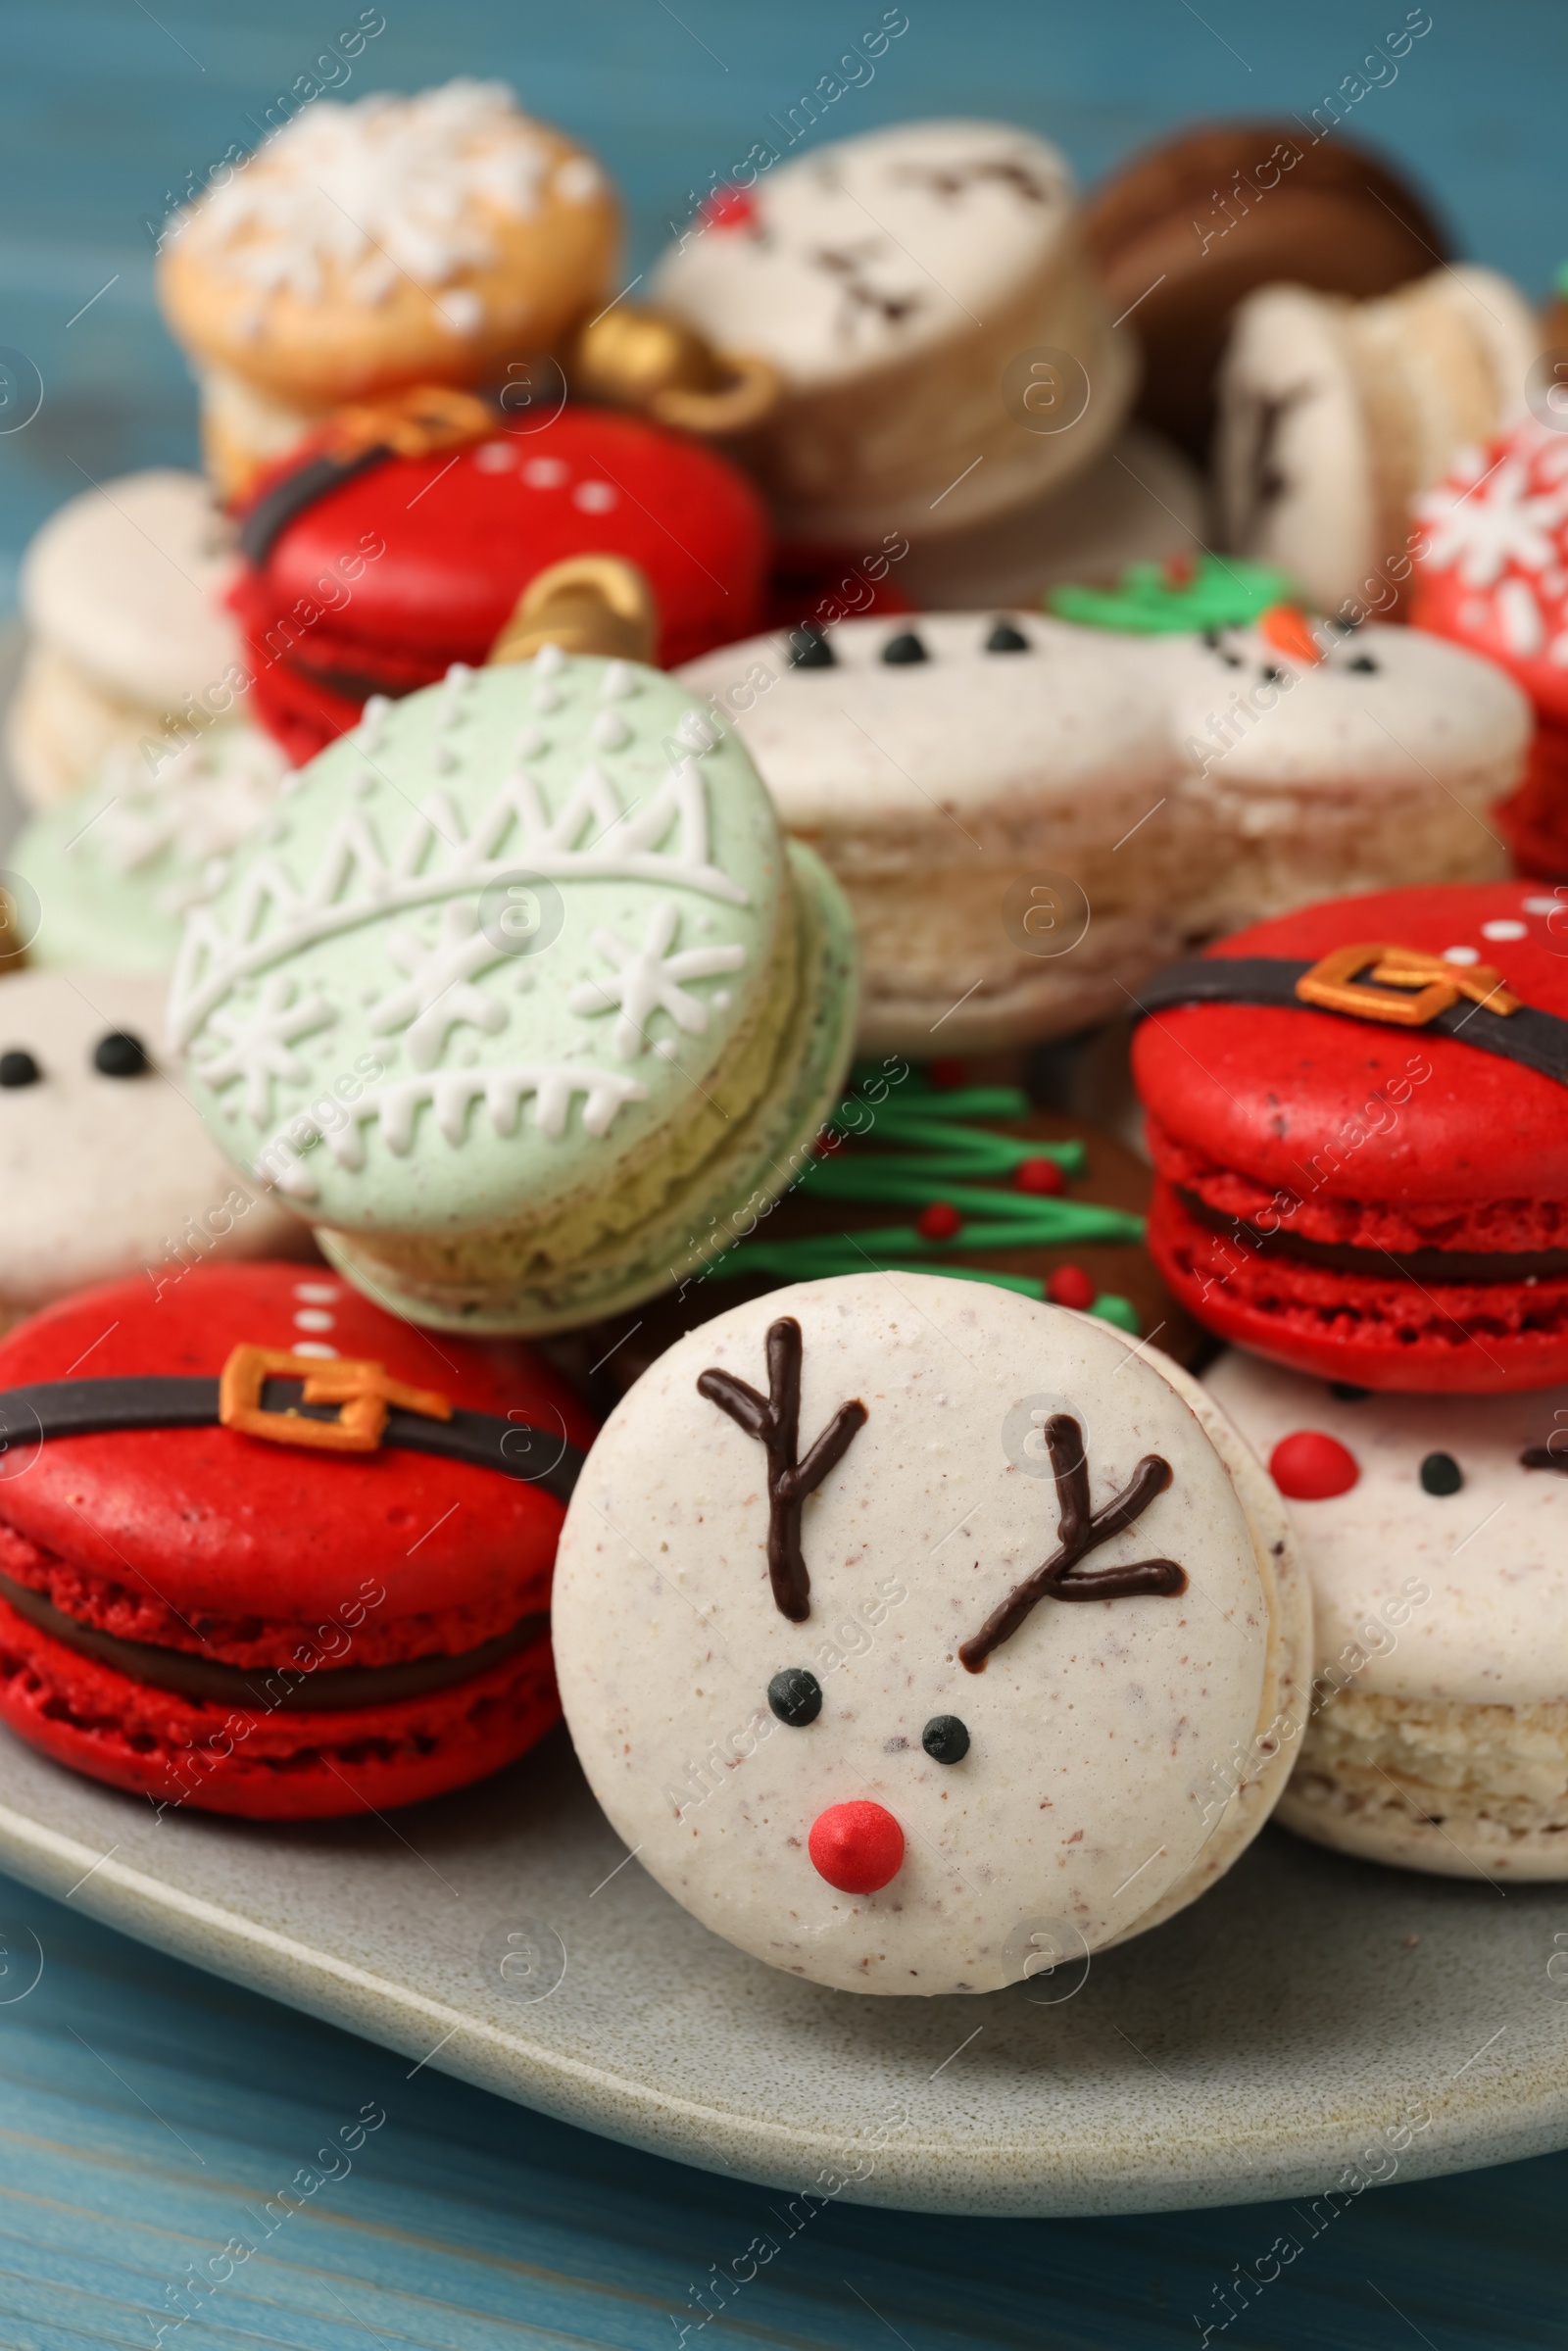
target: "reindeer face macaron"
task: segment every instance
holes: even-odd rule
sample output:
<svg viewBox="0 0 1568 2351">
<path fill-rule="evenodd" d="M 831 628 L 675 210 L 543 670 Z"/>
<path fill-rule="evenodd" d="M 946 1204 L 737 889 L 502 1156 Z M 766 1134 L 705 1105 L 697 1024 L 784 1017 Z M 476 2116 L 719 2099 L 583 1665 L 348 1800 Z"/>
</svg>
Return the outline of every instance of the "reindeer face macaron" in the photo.
<svg viewBox="0 0 1568 2351">
<path fill-rule="evenodd" d="M 1281 1503 L 1245 1446 L 1186 1376 L 1092 1320 L 980 1284 L 870 1273 L 775 1292 L 704 1325 L 656 1362 L 606 1425 L 570 1510 L 559 1556 L 553 1626 L 564 1703 L 583 1767 L 611 1821 L 652 1875 L 706 1925 L 767 1963 L 838 1988 L 911 1994 L 995 1989 L 1157 1923 L 1223 1872 L 1261 1824 L 1282 1783 L 1273 1723 L 1295 1703 L 1311 1635 Z"/>
</svg>

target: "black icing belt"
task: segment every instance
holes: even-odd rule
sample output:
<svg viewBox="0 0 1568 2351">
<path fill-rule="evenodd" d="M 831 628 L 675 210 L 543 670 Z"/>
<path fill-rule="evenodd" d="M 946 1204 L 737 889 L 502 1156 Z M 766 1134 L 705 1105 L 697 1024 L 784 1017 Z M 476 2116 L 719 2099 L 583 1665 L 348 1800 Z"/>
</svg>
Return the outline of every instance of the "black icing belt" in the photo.
<svg viewBox="0 0 1568 2351">
<path fill-rule="evenodd" d="M 273 484 L 259 497 L 237 524 L 237 543 L 243 556 L 258 568 L 265 564 L 282 531 L 302 513 L 342 484 L 373 468 L 396 454 L 388 444 L 377 443 L 351 456 L 337 458 L 321 455 L 309 460 Z"/>
<path fill-rule="evenodd" d="M 115 1636 L 69 1616 L 44 1595 L 0 1573 L 0 1598 L 24 1621 L 77 1652 L 136 1682 L 199 1701 L 211 1701 L 264 1713 L 352 1711 L 392 1704 L 432 1694 L 477 1676 L 511 1656 L 548 1640 L 549 1615 L 533 1613 L 471 1650 L 455 1654 L 434 1654 L 373 1666 L 309 1670 L 291 1662 L 241 1667 L 195 1653 Z M 303 1623 L 278 1639 L 308 1637 L 311 1627 Z"/>
<path fill-rule="evenodd" d="M 1305 1003 L 1296 995 L 1296 983 L 1318 966 L 1283 957 L 1198 957 L 1168 965 L 1144 986 L 1135 1002 L 1135 1018 L 1181 1006 L 1210 1004 L 1251 1004 L 1318 1013 L 1376 1029 L 1379 1023 L 1364 1016 Z M 1411 1038 L 1438 1033 L 1536 1071 L 1568 1087 L 1568 1019 L 1524 1004 L 1510 1014 L 1499 1014 L 1464 1000 L 1415 1027 L 1400 1022 L 1398 1029 Z M 1390 991 L 1391 1005 L 1399 1002 L 1398 992 Z"/>
<path fill-rule="evenodd" d="M 1272 1232 L 1215 1208 L 1186 1187 L 1172 1186 L 1187 1212 L 1212 1230 L 1238 1240 L 1267 1256 L 1278 1255 L 1324 1269 L 1375 1279 L 1413 1281 L 1423 1285 L 1515 1283 L 1568 1278 L 1568 1249 L 1510 1252 L 1491 1252 L 1431 1248 L 1402 1252 L 1347 1244 L 1317 1242 L 1282 1227 Z"/>
<path fill-rule="evenodd" d="M 216 1378 L 150 1375 L 42 1383 L 0 1391 L 0 1446 L 8 1450 L 55 1438 L 142 1430 L 219 1427 L 220 1381 Z M 380 1446 L 415 1451 L 495 1471 L 514 1481 L 534 1484 L 564 1504 L 569 1500 L 585 1458 L 563 1435 L 457 1406 L 448 1419 L 428 1418 L 392 1404 L 379 1440 Z M 303 1382 L 286 1377 L 269 1377 L 263 1388 L 263 1408 L 330 1422 L 338 1417 L 338 1405 L 302 1402 Z M 365 1459 L 363 1452 L 328 1457 Z M 321 1461 L 322 1451 L 313 1448 L 311 1458 Z"/>
</svg>

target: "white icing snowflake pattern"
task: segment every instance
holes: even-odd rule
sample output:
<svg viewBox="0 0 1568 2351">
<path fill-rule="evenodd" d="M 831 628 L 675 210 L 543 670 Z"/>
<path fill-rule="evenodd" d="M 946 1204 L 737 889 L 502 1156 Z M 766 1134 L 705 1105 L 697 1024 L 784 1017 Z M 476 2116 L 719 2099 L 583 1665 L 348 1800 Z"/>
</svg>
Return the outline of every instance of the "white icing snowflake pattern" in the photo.
<svg viewBox="0 0 1568 2351">
<path fill-rule="evenodd" d="M 294 981 L 281 971 L 266 979 L 254 1005 L 214 1010 L 209 1024 L 228 1044 L 196 1059 L 197 1074 L 215 1092 L 238 1080 L 244 1080 L 244 1107 L 254 1124 L 263 1125 L 271 1117 L 273 1082 L 300 1083 L 309 1078 L 308 1064 L 291 1049 L 300 1039 L 335 1022 L 338 1014 L 318 992 L 300 999 Z"/>
<path fill-rule="evenodd" d="M 615 1052 L 621 1060 L 634 1059 L 648 1046 L 647 1024 L 657 1010 L 663 1010 L 682 1032 L 696 1036 L 707 1032 L 710 1006 L 687 991 L 683 983 L 737 970 L 746 962 L 746 950 L 740 943 L 671 953 L 681 917 L 675 902 L 663 901 L 652 911 L 641 948 L 631 947 L 615 932 L 600 927 L 591 934 L 592 947 L 613 967 L 612 976 L 580 982 L 568 1000 L 571 1011 L 587 1017 L 619 1008 L 613 1036 Z"/>
<path fill-rule="evenodd" d="M 1423 561 L 1438 571 L 1454 565 L 1466 588 L 1492 587 L 1509 563 L 1526 571 L 1539 572 L 1551 567 L 1558 554 L 1556 533 L 1568 514 L 1568 491 L 1558 488 L 1544 492 L 1532 488 L 1530 465 L 1524 457 L 1508 455 L 1487 474 L 1480 456 L 1472 452 L 1456 468 L 1453 479 L 1415 501 L 1414 513 L 1429 528 Z"/>
<path fill-rule="evenodd" d="M 177 871 L 158 893 L 160 911 L 179 915 L 209 893 L 203 874 L 210 861 L 233 851 L 271 810 L 286 773 L 283 756 L 267 737 L 258 734 L 223 746 L 220 757 L 203 740 L 187 742 L 151 781 L 140 759 L 128 752 L 110 761 L 96 813 L 76 834 L 68 853 L 80 861 L 99 861 L 119 876 L 132 873 L 169 855 Z"/>
<path fill-rule="evenodd" d="M 342 272 L 351 297 L 372 306 L 384 302 L 402 277 L 432 290 L 448 287 L 465 269 L 489 265 L 497 251 L 491 212 L 530 219 L 538 213 L 551 153 L 515 108 L 505 84 L 463 78 L 410 99 L 376 93 L 349 106 L 321 99 L 263 144 L 230 180 L 184 217 L 195 243 L 223 250 L 228 269 L 255 290 L 249 331 L 257 331 L 267 297 L 282 290 L 309 304 L 325 298 L 332 269 Z M 453 331 L 468 332 L 480 321 L 477 298 L 458 289 L 446 293 L 442 306 Z M 553 185 L 567 202 L 584 202 L 598 187 L 597 171 L 572 171 L 569 161 L 557 171 Z"/>
<path fill-rule="evenodd" d="M 380 1037 L 405 1028 L 410 1060 L 417 1071 L 431 1070 L 440 1059 L 452 1028 L 466 1023 L 492 1035 L 505 1025 L 509 1016 L 502 1002 L 473 984 L 479 974 L 508 958 L 509 949 L 495 944 L 480 928 L 475 905 L 454 900 L 443 906 L 437 942 L 428 947 L 407 926 L 393 930 L 386 945 L 389 957 L 407 982 L 381 999 L 369 1011 L 369 1032 Z"/>
</svg>

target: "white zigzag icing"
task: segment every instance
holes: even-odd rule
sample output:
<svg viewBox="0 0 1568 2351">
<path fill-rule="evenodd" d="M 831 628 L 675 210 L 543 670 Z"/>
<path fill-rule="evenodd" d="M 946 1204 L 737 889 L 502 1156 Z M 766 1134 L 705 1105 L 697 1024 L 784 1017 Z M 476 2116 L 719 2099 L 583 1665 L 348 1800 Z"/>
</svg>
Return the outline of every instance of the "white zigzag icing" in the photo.
<svg viewBox="0 0 1568 2351">
<path fill-rule="evenodd" d="M 170 1047 L 180 1052 L 236 981 L 362 922 L 482 888 L 522 866 L 551 879 L 632 879 L 676 884 L 742 906 L 750 903 L 747 891 L 710 858 L 707 785 L 696 759 L 687 757 L 669 770 L 655 794 L 626 808 L 611 780 L 598 765 L 586 765 L 555 818 L 547 815 L 537 779 L 524 767 L 503 782 L 467 835 L 449 793 L 434 791 L 415 810 L 391 858 L 384 855 L 369 812 L 357 807 L 336 817 L 313 879 L 301 890 L 276 855 L 262 856 L 250 866 L 226 925 L 211 907 L 198 907 L 188 916 L 169 999 Z M 675 831 L 673 849 L 661 846 Z"/>
<path fill-rule="evenodd" d="M 603 1137 L 625 1102 L 646 1099 L 646 1088 L 624 1075 L 558 1064 L 518 1064 L 432 1073 L 393 1081 L 368 1091 L 353 1103 L 333 1103 L 340 1116 L 324 1120 L 312 1105 L 283 1123 L 255 1155 L 253 1174 L 298 1200 L 313 1200 L 319 1192 L 303 1155 L 309 1143 L 321 1141 L 339 1167 L 356 1172 L 366 1163 L 364 1125 L 377 1124 L 389 1151 L 402 1157 L 412 1149 L 416 1111 L 426 1103 L 433 1105 L 437 1127 L 450 1146 L 461 1144 L 473 1103 L 482 1099 L 494 1132 L 505 1136 L 516 1131 L 524 1099 L 534 1097 L 540 1131 L 554 1140 L 564 1133 L 573 1096 L 585 1096 L 583 1123 L 588 1132 Z"/>
</svg>

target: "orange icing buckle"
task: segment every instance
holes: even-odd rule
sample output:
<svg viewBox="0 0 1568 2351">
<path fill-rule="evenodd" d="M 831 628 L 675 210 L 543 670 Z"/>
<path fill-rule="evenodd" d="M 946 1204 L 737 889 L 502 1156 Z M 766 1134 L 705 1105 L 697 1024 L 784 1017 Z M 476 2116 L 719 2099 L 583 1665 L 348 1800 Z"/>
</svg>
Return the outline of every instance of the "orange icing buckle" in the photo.
<svg viewBox="0 0 1568 2351">
<path fill-rule="evenodd" d="M 1307 614 L 1300 607 L 1289 604 L 1277 604 L 1268 608 L 1257 617 L 1258 632 L 1274 650 L 1297 661 L 1309 665 L 1319 664 L 1324 658 Z"/>
<path fill-rule="evenodd" d="M 491 437 L 499 427 L 493 408 L 472 394 L 450 386 L 418 386 L 376 402 L 345 407 L 331 418 L 325 442 L 326 454 L 343 461 L 378 445 L 389 448 L 400 457 L 415 458 L 447 448 L 459 448 Z"/>
<path fill-rule="evenodd" d="M 413 1389 L 389 1379 L 381 1363 L 363 1359 L 319 1359 L 242 1343 L 232 1349 L 220 1378 L 219 1420 L 223 1427 L 271 1442 L 333 1450 L 366 1452 L 377 1449 L 391 1404 L 429 1418 L 450 1420 L 453 1406 L 441 1393 Z M 307 1418 L 295 1409 L 269 1412 L 261 1404 L 264 1382 L 270 1376 L 295 1377 L 304 1381 L 304 1403 L 338 1403 L 342 1408 L 336 1421 Z"/>
<path fill-rule="evenodd" d="M 1365 944 L 1335 949 L 1296 982 L 1295 993 L 1302 1003 L 1359 1017 L 1412 1027 L 1425 1025 L 1463 998 L 1504 1016 L 1518 1009 L 1520 1001 L 1504 988 L 1497 970 L 1485 964 L 1458 965 L 1426 952 L 1389 944 Z M 1354 984 L 1370 965 L 1369 978 L 1381 987 Z M 1389 989 L 1414 992 L 1404 999 L 1382 992 Z"/>
</svg>

